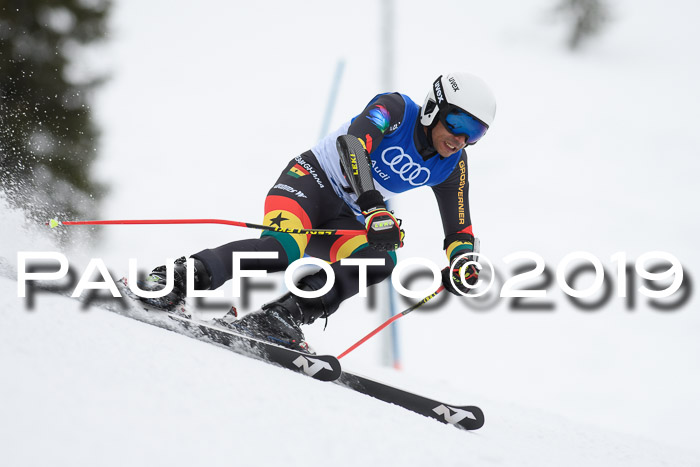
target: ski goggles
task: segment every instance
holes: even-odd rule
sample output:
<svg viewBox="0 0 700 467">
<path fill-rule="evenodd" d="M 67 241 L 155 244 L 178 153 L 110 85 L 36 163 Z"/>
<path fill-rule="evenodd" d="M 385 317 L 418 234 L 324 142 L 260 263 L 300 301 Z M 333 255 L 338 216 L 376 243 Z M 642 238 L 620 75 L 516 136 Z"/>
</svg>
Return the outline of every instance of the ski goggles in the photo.
<svg viewBox="0 0 700 467">
<path fill-rule="evenodd" d="M 448 108 L 439 112 L 439 116 L 440 120 L 448 131 L 454 135 L 465 135 L 467 138 L 467 144 L 470 145 L 475 143 L 484 136 L 488 128 L 487 125 L 475 117 L 457 106 L 449 105 Z"/>
</svg>

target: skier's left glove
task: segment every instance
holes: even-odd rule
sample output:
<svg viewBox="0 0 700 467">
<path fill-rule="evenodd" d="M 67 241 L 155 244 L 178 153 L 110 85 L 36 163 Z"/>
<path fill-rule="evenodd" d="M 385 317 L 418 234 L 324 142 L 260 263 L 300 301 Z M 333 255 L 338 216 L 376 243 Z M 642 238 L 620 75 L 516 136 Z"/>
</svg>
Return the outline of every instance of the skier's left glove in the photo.
<svg viewBox="0 0 700 467">
<path fill-rule="evenodd" d="M 464 274 L 464 283 L 462 280 L 461 271 L 471 259 L 469 256 L 461 256 L 456 259 L 447 267 L 442 270 L 442 283 L 446 290 L 458 296 L 467 294 L 471 289 L 477 283 L 480 270 L 473 264 L 467 265 Z"/>
<path fill-rule="evenodd" d="M 472 254 L 479 252 L 479 248 L 480 242 L 472 234 L 460 232 L 455 234 L 449 235 L 445 238 L 444 247 L 448 255 L 450 265 L 442 270 L 442 281 L 445 288 L 450 292 L 456 295 L 463 295 L 469 292 L 478 281 L 479 269 L 474 264 L 466 265 L 477 256 Z M 461 271 L 464 267 L 464 281 L 462 281 Z"/>
<path fill-rule="evenodd" d="M 400 220 L 395 217 L 392 212 L 387 210 L 381 194 L 376 190 L 371 190 L 364 193 L 359 197 L 357 202 L 365 219 L 365 226 L 367 233 L 367 240 L 369 245 L 375 249 L 392 251 L 403 246 L 403 241 L 405 233 L 400 227 Z"/>
</svg>

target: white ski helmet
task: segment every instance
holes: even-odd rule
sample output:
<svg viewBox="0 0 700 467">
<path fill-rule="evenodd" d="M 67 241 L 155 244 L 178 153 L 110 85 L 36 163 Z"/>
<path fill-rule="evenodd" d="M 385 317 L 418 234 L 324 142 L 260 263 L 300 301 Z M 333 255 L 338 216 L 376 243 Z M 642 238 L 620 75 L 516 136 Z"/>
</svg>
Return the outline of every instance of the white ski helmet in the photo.
<svg viewBox="0 0 700 467">
<path fill-rule="evenodd" d="M 476 122 L 472 125 L 473 130 L 468 128 L 471 122 L 465 122 L 468 127 L 455 133 L 468 134 L 468 144 L 473 144 L 481 138 L 495 118 L 496 102 L 494 94 L 485 82 L 477 76 L 467 73 L 451 73 L 446 75 L 441 75 L 435 81 L 431 90 L 427 95 L 420 114 L 421 124 L 427 127 L 431 127 L 438 123 L 437 116 L 451 130 L 449 123 L 445 121 L 445 117 L 457 107 L 466 113 L 469 118 L 475 118 Z M 480 134 L 471 134 L 476 131 Z"/>
</svg>

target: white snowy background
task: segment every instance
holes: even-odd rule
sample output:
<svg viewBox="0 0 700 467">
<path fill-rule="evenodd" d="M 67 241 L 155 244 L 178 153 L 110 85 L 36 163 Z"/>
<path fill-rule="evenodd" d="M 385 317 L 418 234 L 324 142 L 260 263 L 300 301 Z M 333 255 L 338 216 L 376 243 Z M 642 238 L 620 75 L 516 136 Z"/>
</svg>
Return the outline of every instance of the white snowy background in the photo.
<svg viewBox="0 0 700 467">
<path fill-rule="evenodd" d="M 588 313 L 572 305 L 554 283 L 546 289 L 553 312 L 513 311 L 506 300 L 480 312 L 454 298 L 434 312 L 415 312 L 400 321 L 402 372 L 379 367 L 379 338 L 342 359 L 346 368 L 456 404 L 479 404 L 487 415 L 485 427 L 468 434 L 328 384 L 322 384 L 99 310 L 83 311 L 71 300 L 39 294 L 35 312 L 27 311 L 12 282 L 2 279 L 0 346 L 0 444 L 3 465 L 242 464 L 355 465 L 359 462 L 411 465 L 700 465 L 696 422 L 700 416 L 700 321 L 695 294 L 679 311 L 658 311 L 637 293 L 633 309 L 614 293 L 604 306 Z M 488 80 L 498 96 L 497 120 L 485 139 L 470 150 L 471 215 L 483 250 L 505 279 L 513 274 L 502 258 L 521 249 L 536 252 L 553 270 L 567 253 L 586 250 L 602 260 L 615 288 L 617 281 L 611 256 L 623 250 L 631 262 L 646 251 L 663 250 L 677 256 L 694 284 L 700 260 L 696 246 L 699 152 L 693 137 L 700 122 L 698 2 L 620 1 L 612 3 L 614 21 L 604 34 L 573 55 L 564 48 L 565 26 L 551 21 L 552 2 L 435 1 L 397 1 L 395 88 L 421 102 L 435 77 L 450 70 L 469 70 Z M 359 112 L 380 89 L 379 2 L 332 3 L 173 1 L 165 9 L 160 3 L 119 0 L 114 3 L 110 44 L 76 62 L 77 68 L 107 68 L 113 75 L 92 106 L 103 132 L 96 176 L 113 187 L 103 209 L 103 218 L 211 217 L 260 222 L 265 193 L 289 159 L 309 148 L 318 137 L 337 61 L 346 63 L 331 128 Z M 222 226 L 136 227 L 103 228 L 99 245 L 63 251 L 77 268 L 92 257 L 101 257 L 116 276 L 125 274 L 129 257 L 147 269 L 165 260 L 254 235 L 248 230 Z M 419 256 L 443 264 L 442 231 L 431 191 L 423 188 L 397 198 L 394 206 L 408 233 L 400 258 Z M 323 331 L 323 322 L 310 327 L 306 336 L 319 351 L 338 354 L 382 321 L 378 312 L 368 312 L 365 298 L 348 300 Z M 48 235 L 23 226 L 21 213 L 2 206 L 1 256 L 14 261 L 17 251 L 55 249 Z M 254 293 L 251 310 L 275 294 Z"/>
</svg>

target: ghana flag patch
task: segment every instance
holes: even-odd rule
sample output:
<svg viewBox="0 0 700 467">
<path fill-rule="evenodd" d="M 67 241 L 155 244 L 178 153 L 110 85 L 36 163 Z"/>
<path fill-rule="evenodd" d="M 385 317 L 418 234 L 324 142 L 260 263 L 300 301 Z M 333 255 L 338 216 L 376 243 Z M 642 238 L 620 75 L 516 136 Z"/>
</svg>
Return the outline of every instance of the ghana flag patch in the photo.
<svg viewBox="0 0 700 467">
<path fill-rule="evenodd" d="M 287 173 L 287 174 L 296 178 L 300 178 L 301 177 L 309 174 L 310 173 L 299 164 L 297 162 Z"/>
</svg>

